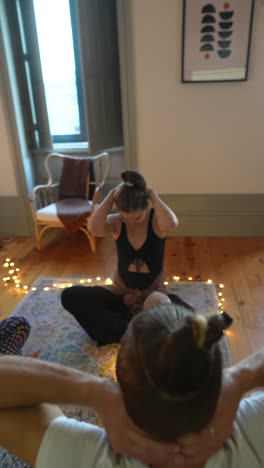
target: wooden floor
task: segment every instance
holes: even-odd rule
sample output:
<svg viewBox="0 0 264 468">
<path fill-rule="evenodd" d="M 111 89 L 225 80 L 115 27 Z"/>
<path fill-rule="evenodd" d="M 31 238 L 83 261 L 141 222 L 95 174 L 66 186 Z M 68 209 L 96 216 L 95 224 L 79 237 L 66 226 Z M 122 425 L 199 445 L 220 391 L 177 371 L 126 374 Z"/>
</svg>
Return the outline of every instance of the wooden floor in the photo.
<svg viewBox="0 0 264 468">
<path fill-rule="evenodd" d="M 165 259 L 165 267 L 168 278 L 178 274 L 181 278 L 191 277 L 206 280 L 210 278 L 215 282 L 224 284 L 225 308 L 234 319 L 234 324 L 228 335 L 233 363 L 237 361 L 264 345 L 264 238 L 182 238 L 174 237 L 167 240 Z M 97 254 L 93 257 L 86 239 L 80 232 L 71 236 L 63 235 L 49 243 L 41 252 L 36 250 L 34 240 L 29 238 L 4 239 L 0 240 L 0 259 L 3 266 L 6 257 L 13 258 L 15 266 L 20 268 L 20 273 L 23 283 L 30 286 L 39 276 L 71 277 L 76 276 L 90 277 L 99 276 L 111 276 L 116 261 L 115 246 L 110 238 L 97 240 Z M 9 315 L 23 297 L 23 293 L 8 287 L 1 280 L 0 311 L 0 317 L 5 317 Z M 1 267 L 2 277 L 6 274 L 5 268 Z"/>
</svg>

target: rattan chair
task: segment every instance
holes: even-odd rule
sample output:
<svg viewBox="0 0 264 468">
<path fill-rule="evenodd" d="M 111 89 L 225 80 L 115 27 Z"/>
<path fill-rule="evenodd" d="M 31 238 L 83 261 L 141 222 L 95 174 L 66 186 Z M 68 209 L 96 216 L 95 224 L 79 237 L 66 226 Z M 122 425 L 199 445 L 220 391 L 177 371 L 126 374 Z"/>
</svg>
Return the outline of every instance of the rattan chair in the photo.
<svg viewBox="0 0 264 468">
<path fill-rule="evenodd" d="M 41 250 L 41 241 L 44 234 L 48 229 L 55 228 L 63 228 L 69 232 L 73 232 L 79 229 L 86 235 L 89 241 L 92 252 L 95 253 L 96 249 L 96 244 L 94 236 L 87 230 L 87 219 L 93 211 L 95 207 L 102 199 L 104 185 L 108 177 L 110 168 L 110 159 L 107 151 L 96 155 L 82 156 L 75 156 L 58 153 L 52 153 L 45 156 L 44 165 L 47 177 L 47 183 L 35 186 L 30 195 L 30 205 L 34 223 L 37 248 Z M 60 212 L 61 206 L 66 212 L 70 223 L 66 223 Z"/>
</svg>

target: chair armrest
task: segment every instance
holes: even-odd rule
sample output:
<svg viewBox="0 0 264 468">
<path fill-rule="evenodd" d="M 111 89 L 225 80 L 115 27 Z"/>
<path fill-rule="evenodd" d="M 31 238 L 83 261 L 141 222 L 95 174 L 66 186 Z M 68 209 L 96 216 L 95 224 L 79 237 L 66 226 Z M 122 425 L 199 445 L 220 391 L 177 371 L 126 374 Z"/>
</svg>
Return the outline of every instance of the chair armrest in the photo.
<svg viewBox="0 0 264 468">
<path fill-rule="evenodd" d="M 54 202 L 55 201 L 54 194 L 54 189 L 59 186 L 59 183 L 55 183 L 51 184 L 47 183 L 49 184 L 43 184 L 35 186 L 29 196 L 30 203 L 33 204 L 37 203 L 37 208 L 41 208 L 50 204 Z"/>
<path fill-rule="evenodd" d="M 93 196 L 92 203 L 92 211 L 94 211 L 95 207 L 101 203 L 103 196 L 104 182 L 101 182 L 96 188 Z"/>
</svg>

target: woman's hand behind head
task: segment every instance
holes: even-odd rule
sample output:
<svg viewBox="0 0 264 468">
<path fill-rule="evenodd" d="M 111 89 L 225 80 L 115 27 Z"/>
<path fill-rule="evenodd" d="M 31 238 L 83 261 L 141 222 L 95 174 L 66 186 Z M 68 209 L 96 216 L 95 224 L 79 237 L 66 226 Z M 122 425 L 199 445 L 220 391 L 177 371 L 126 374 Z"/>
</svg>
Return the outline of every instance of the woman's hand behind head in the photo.
<svg viewBox="0 0 264 468">
<path fill-rule="evenodd" d="M 239 403 L 243 395 L 240 385 L 238 385 L 235 375 L 231 367 L 223 370 L 222 386 L 216 410 L 213 417 L 207 427 L 198 433 L 194 433 L 188 434 L 178 439 L 184 459 L 184 467 L 190 463 L 206 462 L 215 452 L 221 448 L 223 444 L 231 434 L 233 429 L 233 424 L 237 411 Z"/>
<path fill-rule="evenodd" d="M 152 465 L 157 462 L 160 466 L 167 466 L 172 461 L 177 460 L 178 463 L 183 460 L 182 455 L 179 455 L 179 447 L 176 442 L 170 444 L 158 442 L 151 439 L 133 424 L 131 420 L 126 413 L 121 393 L 118 385 L 113 381 L 105 379 L 102 388 L 103 392 L 102 396 L 99 400 L 99 406 L 97 410 L 107 433 L 109 440 L 111 446 L 116 453 L 120 453 L 127 456 L 135 458 L 148 465 Z"/>
</svg>

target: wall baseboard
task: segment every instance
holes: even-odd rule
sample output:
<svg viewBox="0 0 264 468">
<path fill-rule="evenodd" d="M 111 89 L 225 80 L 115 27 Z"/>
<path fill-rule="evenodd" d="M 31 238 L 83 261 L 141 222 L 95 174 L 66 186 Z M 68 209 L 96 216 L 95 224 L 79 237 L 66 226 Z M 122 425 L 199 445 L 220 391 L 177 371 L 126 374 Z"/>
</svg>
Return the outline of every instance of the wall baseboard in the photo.
<svg viewBox="0 0 264 468">
<path fill-rule="evenodd" d="M 29 219 L 28 212 L 27 200 L 24 200 L 22 197 L 15 196 L 11 197 L 0 197 L 0 236 L 4 237 L 9 236 L 31 236 L 34 232 L 33 226 L 33 222 Z"/>
<path fill-rule="evenodd" d="M 179 227 L 171 234 L 180 237 L 185 236 L 202 237 L 251 237 L 264 236 L 264 194 L 249 194 L 185 195 L 164 195 L 160 196 L 173 210 L 176 213 L 179 220 Z"/>
<path fill-rule="evenodd" d="M 206 195 L 164 195 L 160 196 L 173 210 L 177 215 L 180 221 L 179 226 L 172 234 L 178 237 L 187 236 L 198 237 L 264 237 L 264 194 Z M 33 224 L 28 215 L 27 201 L 20 197 L 0 197 L 0 236 L 4 237 L 9 236 L 32 236 L 34 232 L 33 228 Z M 113 179 L 111 185 L 114 185 L 118 181 Z"/>
</svg>

